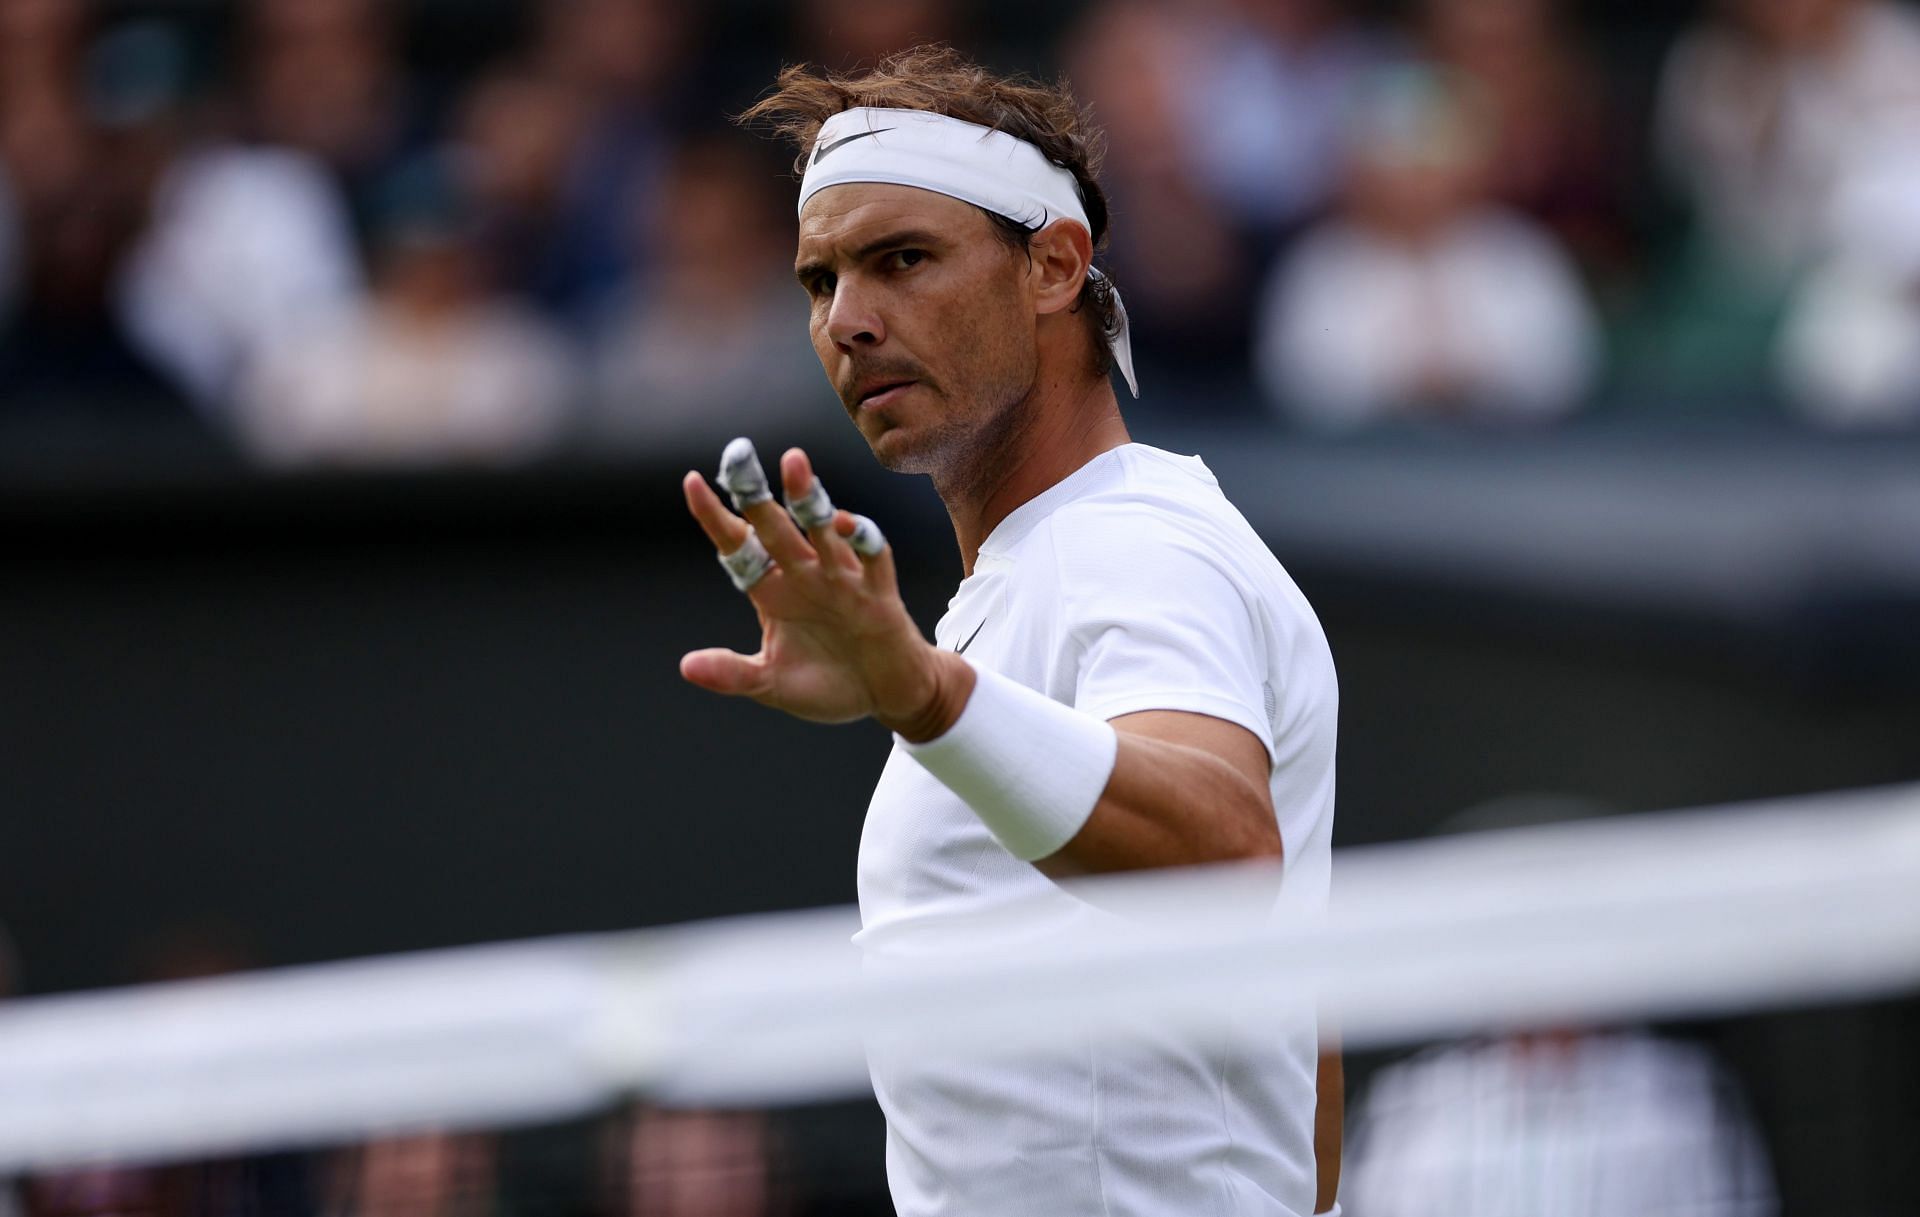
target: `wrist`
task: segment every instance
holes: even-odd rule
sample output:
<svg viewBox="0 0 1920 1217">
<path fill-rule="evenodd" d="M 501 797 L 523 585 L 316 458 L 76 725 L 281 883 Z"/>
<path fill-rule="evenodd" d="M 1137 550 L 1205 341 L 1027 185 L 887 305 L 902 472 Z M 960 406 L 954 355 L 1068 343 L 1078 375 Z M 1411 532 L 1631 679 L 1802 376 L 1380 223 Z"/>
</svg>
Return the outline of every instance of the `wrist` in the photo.
<svg viewBox="0 0 1920 1217">
<path fill-rule="evenodd" d="M 902 715 L 876 714 L 876 720 L 909 743 L 926 743 L 947 733 L 962 714 L 974 690 L 977 676 L 972 666 L 960 656 L 929 644 L 927 649 L 929 693 L 919 706 Z"/>
<path fill-rule="evenodd" d="M 919 743 L 903 736 L 906 753 L 968 804 L 1009 853 L 1027 862 L 1052 856 L 1074 838 L 1087 823 L 1111 779 L 1117 759 L 1118 735 L 1110 724 L 991 671 L 979 671 L 961 708 L 964 712 L 941 735 Z"/>
</svg>

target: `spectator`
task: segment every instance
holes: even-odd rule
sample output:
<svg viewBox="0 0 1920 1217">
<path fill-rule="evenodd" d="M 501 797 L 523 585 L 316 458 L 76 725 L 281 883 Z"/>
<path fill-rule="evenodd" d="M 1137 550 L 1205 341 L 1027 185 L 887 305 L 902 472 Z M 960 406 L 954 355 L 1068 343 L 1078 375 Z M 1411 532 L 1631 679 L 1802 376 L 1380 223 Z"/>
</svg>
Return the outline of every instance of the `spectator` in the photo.
<svg viewBox="0 0 1920 1217">
<path fill-rule="evenodd" d="M 636 245 L 633 219 L 659 197 L 661 180 L 678 136 L 677 102 L 693 31 L 686 0 L 544 0 L 535 66 L 542 76 L 576 90 L 582 111 L 580 136 L 570 151 L 559 193 L 553 271 L 539 286 L 541 302 L 575 328 L 590 325 L 622 287 L 647 273 L 649 251 Z"/>
<path fill-rule="evenodd" d="M 68 112 L 74 102 L 85 30 L 85 10 L 77 0 L 42 0 L 30 4 L 18 1 L 0 6 L 0 327 L 4 323 L 22 285 L 26 255 L 21 228 L 25 222 L 14 187 L 7 182 L 10 164 L 26 159 L 30 162 L 10 171 L 29 175 L 22 185 L 31 196 L 35 170 L 43 170 L 42 161 L 29 155 L 32 139 L 30 125 L 50 108 Z"/>
<path fill-rule="evenodd" d="M 1489 146 L 1487 188 L 1492 199 L 1540 222 L 1556 237 L 1597 284 L 1623 288 L 1633 260 L 1633 240 L 1626 223 L 1624 171 L 1628 155 L 1599 71 L 1563 20 L 1556 0 L 1425 0 L 1424 35 L 1435 61 L 1471 81 L 1488 108 Z"/>
<path fill-rule="evenodd" d="M 609 1209 L 619 1217 L 768 1217 L 790 1211 L 773 1171 L 774 1134 L 761 1112 L 683 1111 L 640 1107 L 617 1122 L 609 1157 L 616 1199 Z"/>
<path fill-rule="evenodd" d="M 1913 156 L 1914 114 L 1920 106 L 1920 16 L 1892 0 L 1721 0 L 1709 17 L 1682 36 L 1666 60 L 1653 133 L 1669 174 L 1690 206 L 1694 229 L 1670 260 L 1650 301 L 1651 326 L 1637 361 L 1647 364 L 1664 399 L 1725 397 L 1742 405 L 1766 398 L 1782 315 L 1800 277 L 1822 257 L 1836 192 L 1885 148 L 1905 140 L 1907 158 Z"/>
<path fill-rule="evenodd" d="M 500 287 L 542 304 L 562 308 L 575 290 L 573 252 L 569 247 L 569 180 L 585 139 L 589 109 L 580 91 L 547 74 L 511 68 L 491 70 L 474 85 L 460 110 L 455 136 L 459 171 L 476 209 L 476 238 Z"/>
<path fill-rule="evenodd" d="M 117 265 L 143 224 L 146 192 L 143 163 L 126 157 L 84 107 L 81 76 L 88 37 L 87 9 L 73 0 L 18 0 L 0 7 L 0 175 L 9 204 L 6 224 L 16 256 L 4 291 L 12 305 L 0 318 L 0 405 L 10 412 L 53 404 L 68 410 L 80 405 L 115 413 L 174 413 L 182 403 L 133 345 L 112 306 Z"/>
<path fill-rule="evenodd" d="M 1912 133 L 1920 105 L 1920 15 L 1892 0 L 1724 0 L 1716 15 L 1685 34 L 1669 56 L 1661 87 L 1657 134 L 1668 166 L 1692 203 L 1708 238 L 1735 257 L 1777 272 L 1797 270 L 1818 250 L 1834 189 L 1885 149 L 1891 132 Z M 1906 156 L 1914 155 L 1915 143 L 1905 142 Z"/>
<path fill-rule="evenodd" d="M 1343 121 L 1350 93 L 1367 75 L 1402 56 L 1395 40 L 1345 19 L 1334 0 L 1179 0 L 1167 15 L 1185 34 L 1164 43 L 1181 78 L 1176 103 L 1181 123 L 1180 146 L 1187 149 L 1207 194 L 1224 205 L 1246 233 L 1263 236 L 1291 232 L 1328 205 L 1339 183 Z"/>
<path fill-rule="evenodd" d="M 437 161 L 414 166 L 390 183 L 384 217 L 377 228 L 375 286 L 372 300 L 316 322 L 275 350 L 254 369 L 240 396 L 241 436 L 258 456 L 276 463 L 420 464 L 441 461 L 505 462 L 523 459 L 548 448 L 560 432 L 572 394 L 568 353 L 558 336 L 538 316 L 491 288 L 476 246 L 470 205 L 452 173 Z"/>
<path fill-rule="evenodd" d="M 1835 198 L 1829 258 L 1809 276 L 1791 304 L 1777 354 L 1779 367 L 1796 409 L 1810 420 L 1830 426 L 1882 426 L 1920 423 L 1920 132 L 1912 143 L 1873 160 L 1873 168 L 1854 174 Z"/>
<path fill-rule="evenodd" d="M 337 1155 L 327 1200 L 322 1210 L 324 1217 L 486 1217 L 496 1211 L 498 1172 L 494 1140 L 487 1135 L 429 1132 L 377 1140 Z"/>
<path fill-rule="evenodd" d="M 34 251 L 53 265 L 33 291 L 28 313 L 66 318 L 67 335 L 53 336 L 51 325 L 27 325 L 28 358 L 44 361 L 81 333 L 93 338 L 45 370 L 68 390 L 102 366 L 156 371 L 213 417 L 222 416 L 238 370 L 308 311 L 335 304 L 358 286 L 357 258 L 333 187 L 313 162 L 296 153 L 190 139 L 188 51 L 180 31 L 159 21 L 118 25 L 95 38 L 87 55 L 89 112 L 80 112 L 67 92 L 43 98 L 39 132 L 21 139 L 22 164 L 30 164 Z"/>
<path fill-rule="evenodd" d="M 1767 1217 L 1775 1211 L 1773 1186 L 1763 1147 L 1733 1088 L 1702 1049 L 1636 1032 L 1562 1031 L 1437 1047 L 1378 1073 L 1354 1115 L 1342 1193 L 1354 1217 L 1487 1217 L 1508 1214 L 1542 1217 L 1566 1213 L 1630 1213 L 1645 1217 Z"/>
<path fill-rule="evenodd" d="M 891 0 L 887 3 L 873 3 L 868 0 L 805 0 L 798 8 L 798 42 L 804 49 L 803 58 L 841 72 L 869 69 L 888 55 L 928 43 L 953 41 L 959 33 L 960 18 L 953 0 Z"/>
<path fill-rule="evenodd" d="M 1571 1213 L 1632 1213 L 1646 1217 L 1769 1217 L 1775 1210 L 1771 1169 L 1739 1090 L 1704 1049 L 1638 1031 L 1557 1027 L 1436 1046 L 1378 1072 L 1351 1114 L 1341 1198 L 1355 1217 L 1553 1216 Z M 1441 834 L 1533 828 L 1588 820 L 1614 812 L 1602 802 L 1572 794 L 1522 791 L 1458 811 L 1438 827 Z"/>
<path fill-rule="evenodd" d="M 1197 70 L 1193 40 L 1175 12 L 1151 0 L 1113 0 L 1095 8 L 1066 43 L 1067 67 L 1081 101 L 1089 105 L 1110 140 L 1102 176 L 1114 214 L 1126 216 L 1106 253 L 1131 318 L 1134 357 L 1150 405 L 1154 398 L 1151 385 L 1184 382 L 1190 389 L 1243 375 L 1248 347 L 1247 315 L 1256 278 L 1232 218 L 1207 190 L 1194 169 L 1184 90 Z M 1231 402 L 1243 395 L 1188 393 L 1191 400 Z"/>
<path fill-rule="evenodd" d="M 186 151 L 158 183 L 150 226 L 127 255 L 118 290 L 121 315 L 143 351 L 210 414 L 226 424 L 238 382 L 254 363 L 268 358 L 316 316 L 350 306 L 362 292 L 362 277 L 348 215 L 333 185 L 315 161 L 300 152 L 225 144 Z"/>
<path fill-rule="evenodd" d="M 306 154 L 326 169 L 347 201 L 359 232 L 366 232 L 382 181 L 413 152 L 408 141 L 416 110 L 398 56 L 395 6 L 380 0 L 251 0 L 246 6 L 238 59 L 244 74 L 243 106 L 237 127 L 262 142 Z"/>
<path fill-rule="evenodd" d="M 791 276 L 791 223 L 779 191 L 769 188 L 777 172 L 753 149 L 723 135 L 690 144 L 674 160 L 659 208 L 645 218 L 655 229 L 647 242 L 662 252 L 652 272 L 600 333 L 596 355 L 596 397 L 592 422 L 600 436 L 622 447 L 704 450 L 758 426 L 796 437 L 843 428 L 842 410 L 823 375 L 804 324 L 805 303 Z"/>
<path fill-rule="evenodd" d="M 1453 76 L 1408 68 L 1378 78 L 1358 105 L 1350 139 L 1346 201 L 1340 214 L 1309 232 L 1272 278 L 1260 322 L 1259 372 L 1276 405 L 1301 422 L 1338 428 L 1394 418 L 1538 419 L 1562 415 L 1577 405 L 1593 374 L 1596 341 L 1590 312 L 1571 264 L 1547 232 L 1490 202 L 1485 192 L 1486 119 L 1470 91 Z"/>
<path fill-rule="evenodd" d="M 87 0 L 12 0 L 0 6 L 0 87 L 0 97 L 9 103 L 24 94 L 44 95 L 68 91 L 74 79 L 84 47 L 88 23 Z"/>
</svg>

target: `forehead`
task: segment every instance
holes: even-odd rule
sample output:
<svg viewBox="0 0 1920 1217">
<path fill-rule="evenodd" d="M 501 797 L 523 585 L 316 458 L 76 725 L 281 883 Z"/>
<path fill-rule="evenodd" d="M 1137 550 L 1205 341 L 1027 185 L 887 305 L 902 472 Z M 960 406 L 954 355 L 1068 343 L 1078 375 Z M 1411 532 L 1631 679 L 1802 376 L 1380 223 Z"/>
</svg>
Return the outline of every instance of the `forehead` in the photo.
<svg viewBox="0 0 1920 1217">
<path fill-rule="evenodd" d="M 854 248 L 896 229 L 911 229 L 958 241 L 985 234 L 988 218 L 973 205 L 937 192 L 889 183 L 850 183 L 824 188 L 810 198 L 800 214 L 798 254 L 802 260 L 826 257 L 843 248 Z"/>
</svg>

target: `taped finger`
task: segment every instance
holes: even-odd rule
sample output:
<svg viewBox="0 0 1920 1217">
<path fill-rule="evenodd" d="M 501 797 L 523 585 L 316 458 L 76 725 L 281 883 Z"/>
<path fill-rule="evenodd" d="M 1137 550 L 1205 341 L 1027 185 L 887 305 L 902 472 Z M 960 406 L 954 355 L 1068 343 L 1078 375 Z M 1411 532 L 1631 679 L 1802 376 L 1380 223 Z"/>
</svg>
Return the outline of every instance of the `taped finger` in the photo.
<svg viewBox="0 0 1920 1217">
<path fill-rule="evenodd" d="M 796 498 L 789 496 L 787 504 L 789 511 L 802 528 L 809 531 L 830 525 L 835 518 L 836 512 L 820 480 L 816 476 L 806 494 Z"/>
<path fill-rule="evenodd" d="M 753 444 L 747 437 L 739 437 L 728 443 L 723 452 L 717 480 L 728 493 L 736 510 L 743 512 L 748 508 L 771 500 L 773 496 L 766 474 Z"/>
<path fill-rule="evenodd" d="M 879 527 L 869 518 L 861 515 L 850 513 L 854 522 L 854 530 L 848 538 L 849 546 L 862 557 L 875 557 L 885 549 L 887 542 Z"/>
<path fill-rule="evenodd" d="M 773 565 L 771 557 L 756 533 L 749 531 L 740 547 L 731 553 L 723 553 L 718 556 L 718 561 L 727 572 L 735 588 L 742 592 L 748 592 L 754 587 Z"/>
</svg>

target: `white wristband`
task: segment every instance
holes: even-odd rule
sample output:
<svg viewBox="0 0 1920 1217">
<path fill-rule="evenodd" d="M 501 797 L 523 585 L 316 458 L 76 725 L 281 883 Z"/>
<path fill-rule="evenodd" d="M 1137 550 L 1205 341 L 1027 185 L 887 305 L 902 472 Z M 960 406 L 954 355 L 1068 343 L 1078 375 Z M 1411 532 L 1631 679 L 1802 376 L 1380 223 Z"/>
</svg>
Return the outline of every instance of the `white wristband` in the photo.
<svg viewBox="0 0 1920 1217">
<path fill-rule="evenodd" d="M 1078 712 L 1001 675 L 976 668 L 976 685 L 958 720 L 944 735 L 922 744 L 904 743 L 907 753 L 967 803 L 1012 855 L 1027 861 L 1048 857 L 1068 842 L 1087 821 L 1112 775 L 1118 750 L 1117 732 L 1105 721 Z"/>
</svg>

